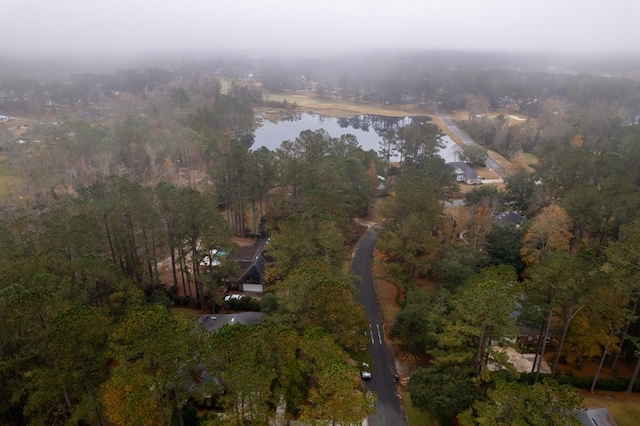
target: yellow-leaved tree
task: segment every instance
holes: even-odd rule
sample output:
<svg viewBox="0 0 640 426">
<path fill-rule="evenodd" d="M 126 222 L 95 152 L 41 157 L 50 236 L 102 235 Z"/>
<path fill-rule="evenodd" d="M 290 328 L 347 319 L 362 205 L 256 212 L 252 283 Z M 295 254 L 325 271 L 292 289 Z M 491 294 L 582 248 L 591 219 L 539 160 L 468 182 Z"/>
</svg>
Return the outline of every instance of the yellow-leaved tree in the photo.
<svg viewBox="0 0 640 426">
<path fill-rule="evenodd" d="M 562 249 L 568 249 L 570 241 L 572 236 L 571 231 L 572 222 L 569 216 L 562 207 L 555 205 L 550 205 L 542 210 L 533 220 L 522 241 L 521 257 L 528 267 L 539 262 L 546 257 L 552 252 Z"/>
</svg>

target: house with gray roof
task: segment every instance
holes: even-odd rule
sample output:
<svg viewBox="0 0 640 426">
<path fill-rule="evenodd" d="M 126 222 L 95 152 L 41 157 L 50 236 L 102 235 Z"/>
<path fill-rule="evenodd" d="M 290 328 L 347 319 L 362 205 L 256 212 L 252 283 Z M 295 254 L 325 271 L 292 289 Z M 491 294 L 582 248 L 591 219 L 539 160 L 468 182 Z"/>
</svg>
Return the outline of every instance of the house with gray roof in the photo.
<svg viewBox="0 0 640 426">
<path fill-rule="evenodd" d="M 456 182 L 463 182 L 470 185 L 482 184 L 482 179 L 473 168 L 466 163 L 462 162 L 450 162 L 445 164 L 449 165 L 452 168 L 456 177 Z"/>
<path fill-rule="evenodd" d="M 592 408 L 586 410 L 579 413 L 577 417 L 581 424 L 585 426 L 618 426 L 614 418 L 606 408 Z"/>
<path fill-rule="evenodd" d="M 266 266 L 266 261 L 264 253 L 266 247 L 269 242 L 269 238 L 262 238 L 257 240 L 253 246 L 249 247 L 242 247 L 232 252 L 228 255 L 228 259 L 238 264 L 241 270 L 239 277 L 229 277 L 229 288 L 235 290 L 240 290 L 248 292 L 263 292 L 264 288 L 264 281 Z"/>
</svg>

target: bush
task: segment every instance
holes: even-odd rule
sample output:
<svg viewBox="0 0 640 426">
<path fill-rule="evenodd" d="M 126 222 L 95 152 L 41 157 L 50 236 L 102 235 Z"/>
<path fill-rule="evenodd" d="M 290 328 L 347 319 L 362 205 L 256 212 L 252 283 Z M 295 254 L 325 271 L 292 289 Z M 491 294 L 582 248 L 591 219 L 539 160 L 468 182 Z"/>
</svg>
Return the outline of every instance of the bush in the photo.
<svg viewBox="0 0 640 426">
<path fill-rule="evenodd" d="M 245 296 L 238 299 L 230 299 L 225 302 L 228 308 L 232 310 L 245 311 L 253 311 L 260 312 L 261 308 L 259 300 L 252 297 Z"/>
<path fill-rule="evenodd" d="M 556 381 L 560 384 L 568 384 L 574 387 L 582 389 L 589 389 L 593 381 L 593 377 L 577 377 L 570 374 L 564 375 L 560 375 L 553 377 L 547 374 L 540 374 L 539 381 L 540 381 L 544 378 L 549 378 Z M 596 384 L 595 389 L 599 390 L 619 392 L 626 391 L 630 380 L 626 378 L 599 378 Z M 535 377 L 535 373 L 521 373 L 519 381 L 522 383 L 532 384 Z M 640 392 L 640 382 L 636 382 L 633 388 L 633 392 Z"/>
<path fill-rule="evenodd" d="M 267 293 L 260 301 L 261 311 L 265 313 L 272 313 L 278 311 L 278 304 L 276 296 L 272 293 Z"/>
</svg>

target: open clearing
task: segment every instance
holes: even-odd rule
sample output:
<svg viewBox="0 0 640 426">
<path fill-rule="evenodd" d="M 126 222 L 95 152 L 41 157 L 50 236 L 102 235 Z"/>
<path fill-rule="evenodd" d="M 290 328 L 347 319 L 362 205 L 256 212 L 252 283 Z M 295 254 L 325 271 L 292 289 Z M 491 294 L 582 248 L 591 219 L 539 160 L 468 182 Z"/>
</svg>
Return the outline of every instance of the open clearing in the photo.
<svg viewBox="0 0 640 426">
<path fill-rule="evenodd" d="M 328 98 L 320 99 L 303 93 L 280 93 L 276 94 L 264 94 L 265 101 L 271 101 L 282 102 L 285 100 L 290 104 L 296 103 L 297 107 L 297 112 L 306 112 L 329 116 L 329 117 L 342 118 L 352 116 L 355 114 L 363 114 L 380 115 L 394 117 L 417 116 L 424 116 L 428 114 L 427 108 L 419 108 L 414 106 L 402 105 L 394 106 L 375 104 L 350 102 Z M 264 110 L 259 107 L 258 110 Z"/>
<path fill-rule="evenodd" d="M 0 198 L 4 198 L 8 197 L 17 192 L 21 179 L 16 176 L 14 170 L 5 155 L 0 155 Z"/>
</svg>

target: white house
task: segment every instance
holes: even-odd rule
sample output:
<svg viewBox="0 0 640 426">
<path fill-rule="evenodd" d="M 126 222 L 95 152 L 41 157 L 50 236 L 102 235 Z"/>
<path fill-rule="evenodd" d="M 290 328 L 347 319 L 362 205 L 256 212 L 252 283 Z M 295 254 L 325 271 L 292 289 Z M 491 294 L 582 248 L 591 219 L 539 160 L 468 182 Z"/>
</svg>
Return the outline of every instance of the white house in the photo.
<svg viewBox="0 0 640 426">
<path fill-rule="evenodd" d="M 460 182 L 464 182 L 470 185 L 482 184 L 482 178 L 467 164 L 463 162 L 449 162 L 448 164 L 453 170 L 456 177 L 456 181 Z"/>
</svg>

